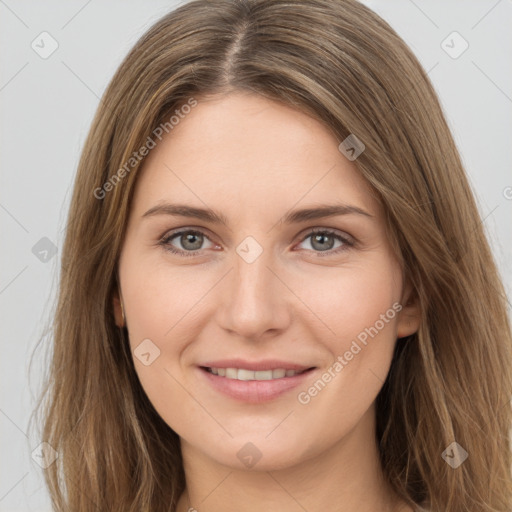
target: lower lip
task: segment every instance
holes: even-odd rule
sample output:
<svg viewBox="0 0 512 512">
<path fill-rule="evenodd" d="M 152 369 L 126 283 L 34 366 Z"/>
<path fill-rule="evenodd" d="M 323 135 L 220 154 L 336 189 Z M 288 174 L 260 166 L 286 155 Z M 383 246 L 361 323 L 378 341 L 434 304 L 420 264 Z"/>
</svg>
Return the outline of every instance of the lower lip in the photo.
<svg viewBox="0 0 512 512">
<path fill-rule="evenodd" d="M 199 372 L 204 376 L 214 389 L 232 398 L 242 401 L 252 403 L 259 403 L 272 400 L 295 388 L 311 375 L 315 369 L 309 370 L 297 375 L 270 380 L 259 380 L 245 381 L 218 376 L 202 368 L 198 368 Z"/>
</svg>

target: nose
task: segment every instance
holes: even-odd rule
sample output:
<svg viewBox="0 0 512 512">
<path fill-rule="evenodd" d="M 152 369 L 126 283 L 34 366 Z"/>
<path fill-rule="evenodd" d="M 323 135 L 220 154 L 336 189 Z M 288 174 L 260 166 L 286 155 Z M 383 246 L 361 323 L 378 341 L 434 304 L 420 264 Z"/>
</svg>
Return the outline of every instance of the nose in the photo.
<svg viewBox="0 0 512 512">
<path fill-rule="evenodd" d="M 270 250 L 264 250 L 254 261 L 249 262 L 235 253 L 234 258 L 234 267 L 226 278 L 225 282 L 219 291 L 219 306 L 217 310 L 217 318 L 221 327 L 232 334 L 254 341 L 263 337 L 277 334 L 284 331 L 289 325 L 292 317 L 291 312 L 293 295 L 286 285 L 275 264 L 273 264 Z"/>
</svg>

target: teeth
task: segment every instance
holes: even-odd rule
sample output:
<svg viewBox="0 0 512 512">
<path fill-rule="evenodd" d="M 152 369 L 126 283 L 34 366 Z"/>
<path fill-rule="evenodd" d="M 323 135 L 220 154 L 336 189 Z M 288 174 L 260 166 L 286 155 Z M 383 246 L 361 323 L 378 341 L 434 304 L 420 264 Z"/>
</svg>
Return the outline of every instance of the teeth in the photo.
<svg viewBox="0 0 512 512">
<path fill-rule="evenodd" d="M 281 378 L 286 376 L 286 370 L 282 369 L 277 369 L 272 371 L 272 378 Z M 294 375 L 296 372 L 292 370 L 288 370 L 290 371 L 290 376 Z"/>
<path fill-rule="evenodd" d="M 257 371 L 253 371 L 245 369 L 229 368 L 209 368 L 209 371 L 215 375 L 225 377 L 229 379 L 233 379 L 245 381 L 254 380 L 270 380 L 293 376 L 303 372 L 292 370 L 280 369 Z"/>
<path fill-rule="evenodd" d="M 254 380 L 255 378 L 255 372 L 253 371 L 242 369 L 234 369 L 232 370 L 237 371 L 237 379 L 246 381 L 249 380 Z"/>
<path fill-rule="evenodd" d="M 238 370 L 234 368 L 226 368 L 226 378 L 235 379 L 239 378 L 238 377 Z"/>
</svg>

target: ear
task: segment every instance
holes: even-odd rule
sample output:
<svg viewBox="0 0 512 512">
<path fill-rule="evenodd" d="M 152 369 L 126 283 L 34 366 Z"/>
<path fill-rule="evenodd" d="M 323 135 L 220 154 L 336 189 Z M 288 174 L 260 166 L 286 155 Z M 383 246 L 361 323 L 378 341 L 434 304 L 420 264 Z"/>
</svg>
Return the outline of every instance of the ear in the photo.
<svg viewBox="0 0 512 512">
<path fill-rule="evenodd" d="M 114 316 L 116 325 L 121 328 L 124 327 L 124 323 L 121 304 L 121 299 L 119 294 L 119 290 L 116 288 L 113 295 L 113 300 Z"/>
<path fill-rule="evenodd" d="M 416 292 L 408 282 L 403 293 L 401 303 L 402 305 L 402 309 L 399 313 L 397 324 L 397 338 L 402 338 L 416 333 L 419 328 L 421 321 L 421 311 L 419 301 Z"/>
</svg>

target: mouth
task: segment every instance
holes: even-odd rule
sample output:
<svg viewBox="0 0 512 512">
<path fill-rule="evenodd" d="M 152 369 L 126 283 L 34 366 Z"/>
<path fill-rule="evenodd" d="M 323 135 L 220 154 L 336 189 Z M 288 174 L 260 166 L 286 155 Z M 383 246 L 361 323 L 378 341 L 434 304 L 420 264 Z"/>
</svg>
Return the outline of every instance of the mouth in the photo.
<svg viewBox="0 0 512 512">
<path fill-rule="evenodd" d="M 267 364 L 266 368 L 262 365 L 266 363 L 254 364 L 234 365 L 230 366 L 218 363 L 217 365 L 205 366 L 198 366 L 201 378 L 205 380 L 214 390 L 227 397 L 243 402 L 256 404 L 269 401 L 285 394 L 301 384 L 313 374 L 317 368 L 288 364 Z M 254 366 L 248 369 L 247 366 Z M 259 369 L 254 369 L 255 365 Z"/>
</svg>

